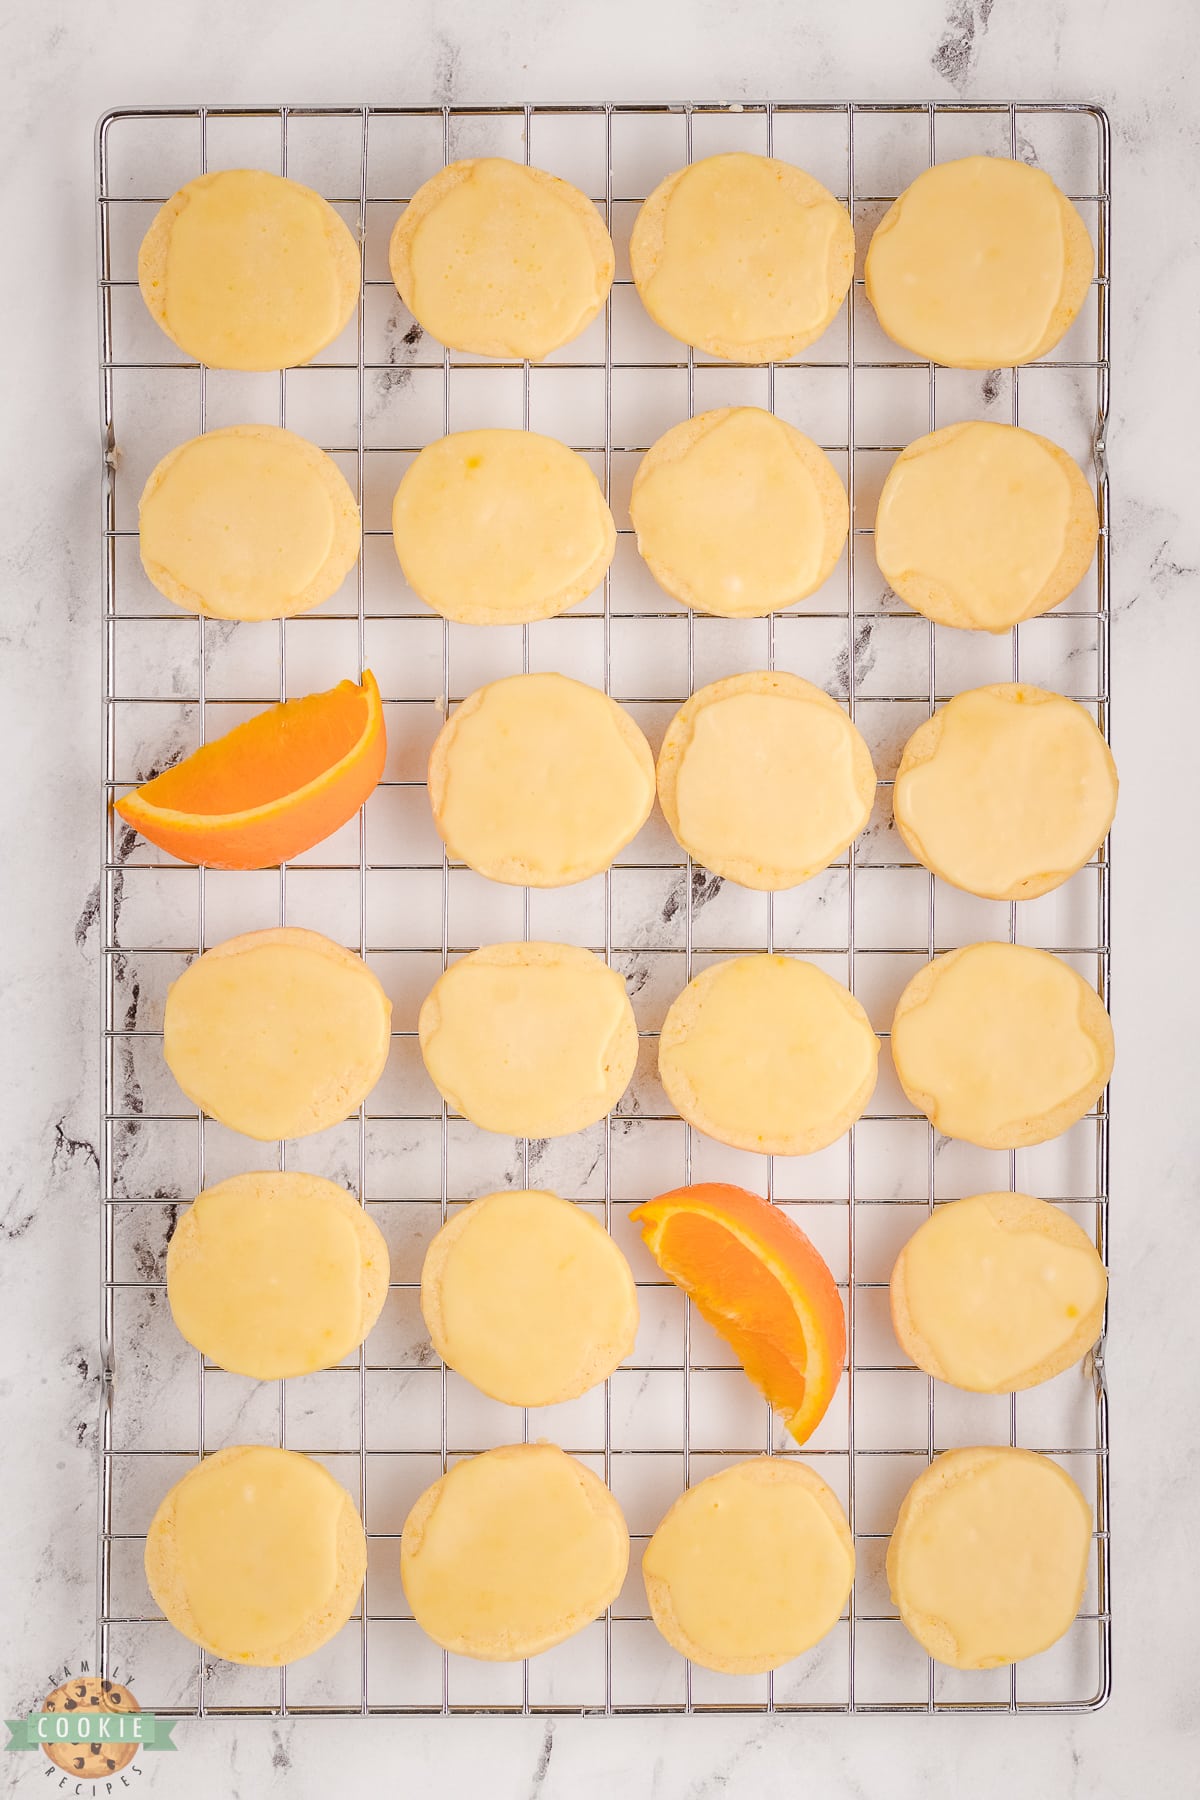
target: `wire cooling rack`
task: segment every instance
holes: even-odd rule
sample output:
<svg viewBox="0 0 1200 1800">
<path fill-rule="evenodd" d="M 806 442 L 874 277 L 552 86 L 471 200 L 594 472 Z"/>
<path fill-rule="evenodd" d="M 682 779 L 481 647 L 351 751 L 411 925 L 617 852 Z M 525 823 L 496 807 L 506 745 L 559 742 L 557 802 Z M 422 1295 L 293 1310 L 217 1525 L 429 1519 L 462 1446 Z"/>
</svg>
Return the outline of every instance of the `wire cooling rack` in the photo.
<svg viewBox="0 0 1200 1800">
<path fill-rule="evenodd" d="M 1091 104 L 803 104 L 731 106 L 231 107 L 116 109 L 99 122 L 96 147 L 103 480 L 103 1400 L 100 1424 L 99 1657 L 159 1710 L 183 1714 L 739 1711 L 1083 1711 L 1103 1705 L 1110 1687 L 1108 1425 L 1102 1356 L 1020 1397 L 992 1399 L 943 1388 L 903 1361 L 888 1324 L 886 1283 L 896 1251 L 938 1199 L 1013 1186 L 1059 1201 L 1106 1249 L 1108 1103 L 1052 1144 L 1001 1155 L 942 1139 L 910 1107 L 892 1072 L 885 1035 L 899 988 L 934 951 L 993 937 L 1055 949 L 1108 995 L 1108 849 L 1058 892 L 1017 908 L 948 889 L 907 858 L 890 822 L 890 779 L 905 738 L 940 700 L 977 683 L 1023 677 L 1073 695 L 1108 729 L 1109 605 L 1108 477 L 1110 154 L 1107 116 Z M 554 667 L 611 691 L 657 740 L 674 709 L 701 682 L 761 666 L 795 669 L 843 699 L 870 743 L 882 780 L 873 823 L 842 863 L 791 893 L 752 895 L 691 866 L 655 817 L 608 875 L 560 893 L 502 889 L 445 860 L 423 793 L 424 757 L 446 709 L 487 678 Z M 413 1623 L 398 1578 L 398 1534 L 409 1503 L 456 1456 L 540 1435 L 581 1456 L 611 1484 L 634 1536 L 630 1578 L 610 1614 L 558 1649 L 523 1665 L 478 1664 L 441 1653 Z M 984 150 L 1039 163 L 1075 198 L 1097 245 L 1097 278 L 1078 322 L 1051 356 L 1025 369 L 965 374 L 909 359 L 881 334 L 862 293 L 861 251 L 885 206 L 927 163 Z M 319 928 L 364 953 L 396 1003 L 390 1067 L 357 1119 L 297 1144 L 263 1148 L 196 1114 L 164 1070 L 160 1028 L 165 988 L 195 953 L 235 932 L 284 922 Z M 141 1568 L 144 1533 L 159 1498 L 203 1453 L 242 1440 L 310 1451 L 348 1486 L 368 1528 L 369 1571 L 359 1614 L 325 1650 L 283 1671 L 238 1668 L 198 1654 L 154 1610 Z M 395 1279 L 383 1317 L 359 1356 L 307 1379 L 260 1385 L 210 1367 L 175 1333 L 165 1301 L 163 1255 L 177 1213 L 204 1184 L 250 1167 L 286 1164 L 335 1177 L 360 1194 L 389 1239 Z M 1094 470 L 1102 533 L 1093 575 L 1063 607 L 998 639 L 935 627 L 894 600 L 872 559 L 873 504 L 893 455 L 921 432 L 970 416 L 1044 429 Z M 602 1217 L 634 1262 L 643 1322 L 633 1359 L 591 1396 L 532 1415 L 485 1400 L 433 1357 L 416 1304 L 423 1247 L 454 1205 L 507 1182 L 554 1187 Z M 695 157 L 740 147 L 800 163 L 851 205 L 860 273 L 835 324 L 795 361 L 763 369 L 688 354 L 648 321 L 629 281 L 626 242 L 639 202 L 666 172 Z M 1096 1528 L 1084 1610 L 1057 1648 L 1018 1667 L 968 1675 L 931 1663 L 894 1616 L 882 1564 L 901 1495 L 937 1450 L 978 1441 L 1020 1444 L 1054 1454 L 1094 1500 Z M 846 478 L 853 525 L 844 559 L 817 596 L 768 620 L 726 622 L 688 615 L 659 592 L 636 557 L 626 506 L 634 467 L 654 438 L 689 412 L 738 402 L 768 406 L 822 442 Z M 769 1451 L 809 1460 L 840 1494 L 855 1535 L 859 1569 L 848 1612 L 819 1648 L 770 1677 L 720 1677 L 684 1663 L 650 1624 L 638 1568 L 645 1540 L 678 1492 L 733 1457 Z M 136 247 L 162 199 L 206 167 L 275 167 L 325 192 L 363 242 L 363 299 L 353 324 L 312 366 L 261 377 L 189 364 L 149 320 L 136 289 Z M 387 275 L 387 236 L 404 200 L 447 159 L 490 152 L 530 161 L 577 182 L 601 207 L 618 247 L 618 274 L 606 311 L 581 338 L 536 367 L 442 352 L 406 314 Z M 561 619 L 522 628 L 467 628 L 435 619 L 405 587 L 389 542 L 391 494 L 413 454 L 447 429 L 532 426 L 581 449 L 605 484 L 622 536 L 602 591 Z M 249 421 L 287 424 L 331 451 L 363 502 L 363 557 L 339 594 L 308 616 L 262 626 L 199 620 L 167 607 L 140 572 L 136 504 L 149 468 L 173 445 L 207 427 Z M 655 1037 L 666 1006 L 697 968 L 735 949 L 806 954 L 852 986 L 886 1041 L 871 1108 L 840 1144 L 809 1158 L 763 1158 L 724 1149 L 682 1125 L 656 1082 Z M 529 934 L 596 948 L 626 975 L 643 1042 L 638 1074 L 616 1113 L 593 1130 L 548 1143 L 499 1140 L 447 1114 L 419 1064 L 415 1010 L 446 960 L 477 944 Z M 265 703 L 326 685 L 375 669 L 388 707 L 389 768 L 358 821 L 279 871 L 233 874 L 176 866 L 118 823 L 107 802 Z M 728 1178 L 770 1195 L 812 1235 L 839 1278 L 849 1322 L 849 1366 L 829 1414 L 801 1452 L 772 1421 L 723 1346 L 648 1260 L 626 1218 L 636 1201 L 685 1180 Z"/>
</svg>

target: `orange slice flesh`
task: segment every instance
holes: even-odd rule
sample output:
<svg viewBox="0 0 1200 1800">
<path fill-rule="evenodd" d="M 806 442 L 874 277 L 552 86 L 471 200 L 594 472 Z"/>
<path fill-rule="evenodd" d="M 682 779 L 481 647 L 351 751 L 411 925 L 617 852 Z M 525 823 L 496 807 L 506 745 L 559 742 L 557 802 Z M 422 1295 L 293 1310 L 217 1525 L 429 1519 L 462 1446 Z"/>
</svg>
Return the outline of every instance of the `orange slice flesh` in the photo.
<svg viewBox="0 0 1200 1800">
<path fill-rule="evenodd" d="M 382 774 L 387 748 L 381 697 L 374 675 L 364 670 L 361 686 L 346 679 L 331 689 L 270 707 L 117 801 L 116 812 L 145 838 L 184 862 L 226 869 L 250 869 L 270 867 L 308 850 L 349 820 L 372 792 Z"/>
<path fill-rule="evenodd" d="M 845 1357 L 846 1339 L 844 1309 L 830 1269 L 802 1230 L 766 1200 L 729 1184 L 698 1184 L 670 1192 L 632 1210 L 645 1242 L 662 1271 L 693 1300 L 701 1314 L 735 1351 L 748 1377 L 785 1418 L 795 1441 L 804 1443 L 821 1421 L 838 1386 Z"/>
</svg>

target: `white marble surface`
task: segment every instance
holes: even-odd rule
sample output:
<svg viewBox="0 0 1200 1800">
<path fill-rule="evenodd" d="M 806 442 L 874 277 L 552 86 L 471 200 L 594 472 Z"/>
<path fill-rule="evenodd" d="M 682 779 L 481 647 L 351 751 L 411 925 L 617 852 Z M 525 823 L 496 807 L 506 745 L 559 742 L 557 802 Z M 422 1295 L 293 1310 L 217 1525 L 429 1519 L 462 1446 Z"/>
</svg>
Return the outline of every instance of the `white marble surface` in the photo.
<svg viewBox="0 0 1200 1800">
<path fill-rule="evenodd" d="M 1200 561 L 1194 449 L 1200 394 L 1195 340 L 1200 57 L 1188 8 L 1165 0 L 917 0 L 555 3 L 291 4 L 7 3 L 3 8 L 5 86 L 0 165 L 10 262 L 3 288 L 7 375 L 0 736 L 7 758 L 2 865 L 8 1053 L 2 1103 L 3 1363 L 7 1520 L 0 1629 L 0 1699 L 9 1715 L 37 1704 L 56 1665 L 91 1651 L 94 1570 L 96 1357 L 96 952 L 98 579 L 91 140 L 94 118 L 110 104 L 204 99 L 303 100 L 1059 97 L 1101 100 L 1114 121 L 1114 722 L 1124 790 L 1116 837 L 1114 1012 L 1119 1048 L 1113 1141 L 1112 1326 L 1115 1695 L 1102 1714 L 1075 1719 L 877 1718 L 205 1722 L 181 1727 L 178 1758 L 142 1757 L 134 1786 L 176 1796 L 400 1792 L 547 1796 L 813 1793 L 820 1796 L 1185 1796 L 1196 1789 L 1195 1489 L 1198 1123 L 1188 1057 L 1197 988 L 1189 940 L 1200 868 L 1185 816 L 1193 810 L 1194 679 L 1200 624 L 1193 593 Z M 33 1793 L 44 1766 L 0 1758 L 0 1781 Z"/>
</svg>

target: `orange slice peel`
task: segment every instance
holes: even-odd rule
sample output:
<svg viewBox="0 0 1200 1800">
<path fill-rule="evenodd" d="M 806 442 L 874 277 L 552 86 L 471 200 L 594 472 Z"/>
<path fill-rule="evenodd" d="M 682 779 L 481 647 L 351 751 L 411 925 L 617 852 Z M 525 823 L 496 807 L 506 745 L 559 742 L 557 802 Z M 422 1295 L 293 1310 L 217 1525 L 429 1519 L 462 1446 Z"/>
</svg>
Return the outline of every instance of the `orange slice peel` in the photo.
<svg viewBox="0 0 1200 1800">
<path fill-rule="evenodd" d="M 386 754 L 386 736 L 380 691 L 372 673 L 364 670 L 361 686 L 346 679 L 330 690 L 275 704 L 116 801 L 116 813 L 150 842 L 186 863 L 226 869 L 254 869 L 274 866 L 313 847 L 353 817 L 381 778 Z"/>
<path fill-rule="evenodd" d="M 846 1349 L 845 1311 L 830 1269 L 805 1233 L 785 1214 L 763 1198 L 733 1185 L 713 1183 L 676 1189 L 634 1209 L 630 1217 L 639 1224 L 645 1244 L 663 1272 L 691 1298 L 702 1316 L 735 1351 L 749 1379 L 784 1416 L 790 1435 L 799 1443 L 806 1441 L 824 1416 L 841 1378 Z"/>
</svg>

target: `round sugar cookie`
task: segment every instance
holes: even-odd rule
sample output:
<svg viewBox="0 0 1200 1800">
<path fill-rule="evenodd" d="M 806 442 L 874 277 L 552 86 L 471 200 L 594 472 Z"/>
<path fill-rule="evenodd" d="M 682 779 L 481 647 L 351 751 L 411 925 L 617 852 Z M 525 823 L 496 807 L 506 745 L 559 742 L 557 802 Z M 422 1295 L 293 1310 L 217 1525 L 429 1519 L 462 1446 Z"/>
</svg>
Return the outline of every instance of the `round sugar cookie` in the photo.
<svg viewBox="0 0 1200 1800">
<path fill-rule="evenodd" d="M 1030 1657 L 1048 1648 L 1067 1632 L 1081 1605 L 1091 1540 L 1092 1510 L 1076 1483 L 1053 1459 L 1024 1449 L 994 1446 L 956 1449 L 940 1454 L 917 1478 L 904 1499 L 887 1552 L 887 1571 L 891 1596 L 907 1629 L 934 1659 L 960 1669 L 987 1669 Z"/>
<path fill-rule="evenodd" d="M 952 367 L 985 369 L 1029 363 L 1057 345 L 1081 309 L 1093 275 L 1094 255 L 1088 230 L 1077 210 L 1045 172 L 1006 157 L 974 156 L 932 166 L 917 177 L 885 213 L 872 236 L 865 263 L 866 291 L 884 331 L 898 344 L 933 362 Z"/>
<path fill-rule="evenodd" d="M 602 1224 L 578 1205 L 542 1190 L 506 1190 L 488 1194 L 456 1212 L 433 1238 L 421 1274 L 421 1309 L 434 1347 L 443 1362 L 492 1398 L 514 1406 L 545 1406 L 573 1399 L 605 1379 L 633 1349 L 638 1323 L 637 1295 L 629 1264 Z"/>
<path fill-rule="evenodd" d="M 876 1084 L 879 1043 L 860 1004 L 843 985 L 809 962 L 782 954 L 742 956 L 706 968 L 692 979 L 668 1010 L 659 1039 L 659 1074 L 667 1094 L 682 1118 L 709 1136 L 735 1148 L 780 1155 L 807 1154 L 835 1142 L 863 1112 Z"/>
<path fill-rule="evenodd" d="M 622 976 L 589 949 L 558 943 L 518 942 L 485 946 L 452 963 L 437 980 L 419 1010 L 418 1029 L 421 1052 L 430 1077 L 451 1108 L 485 1130 L 518 1137 L 551 1138 L 580 1130 L 604 1117 L 623 1095 L 637 1064 L 638 1030 Z"/>
<path fill-rule="evenodd" d="M 695 692 L 667 727 L 657 765 L 658 793 L 665 818 L 677 840 L 696 862 L 720 876 L 750 888 L 777 891 L 804 882 L 834 861 L 868 824 L 877 783 L 868 747 L 843 708 L 821 689 L 790 673 L 763 671 L 724 678 Z"/>
<path fill-rule="evenodd" d="M 420 187 L 392 230 L 389 255 L 391 273 L 400 296 L 419 324 L 447 348 L 498 358 L 537 361 L 579 336 L 605 305 L 615 269 L 613 246 L 596 206 L 580 190 L 552 174 L 502 158 L 489 157 L 452 162 Z"/>
<path fill-rule="evenodd" d="M 809 437 L 761 408 L 742 406 L 712 410 L 679 423 L 657 440 L 640 463 L 633 482 L 629 509 L 640 553 L 660 586 L 684 605 L 709 614 L 731 618 L 759 617 L 790 606 L 813 593 L 834 569 L 847 538 L 849 519 L 846 491 L 829 458 Z"/>
<path fill-rule="evenodd" d="M 847 209 L 807 172 L 776 158 L 738 152 L 707 157 L 667 176 L 647 198 L 635 221 L 630 242 L 631 273 L 649 316 L 676 339 L 727 360 L 758 364 L 788 359 L 817 339 L 836 316 L 849 288 L 854 264 L 854 233 Z"/>
<path fill-rule="evenodd" d="M 1011 901 L 1035 898 L 1061 885 L 1089 861 L 1108 833 L 1115 810 L 1119 782 L 1111 753 L 1088 710 L 1068 698 L 1025 684 L 1000 684 L 960 693 L 918 728 L 906 744 L 893 787 L 894 820 L 907 846 L 924 865 L 954 886 L 986 898 Z"/>
<path fill-rule="evenodd" d="M 489 429 L 451 434 L 424 448 L 401 480 L 393 502 L 393 542 L 405 578 L 426 605 L 452 621 L 477 625 L 529 623 L 557 616 L 590 594 L 602 580 L 616 549 L 615 525 L 599 484 L 585 458 L 553 439 L 528 431 Z"/>
<path fill-rule="evenodd" d="M 223 1660 L 260 1667 L 289 1663 L 316 1651 L 339 1631 L 354 1611 L 366 1571 L 366 1539 L 358 1513 L 347 1491 L 317 1462 L 305 1455 L 269 1446 L 236 1446 L 206 1457 L 169 1490 L 154 1516 L 145 1545 L 145 1571 L 152 1596 L 171 1624 L 190 1640 Z"/>
<path fill-rule="evenodd" d="M 619 1593 L 628 1565 L 629 1535 L 619 1507 L 604 1483 L 587 1467 L 552 1444 L 542 1442 L 499 1447 L 458 1462 L 418 1498 L 403 1526 L 400 1559 L 402 1583 L 418 1625 L 438 1644 L 455 1653 L 489 1661 L 518 1661 L 559 1644 L 601 1615 Z"/>
<path fill-rule="evenodd" d="M 840 1504 L 827 1484 L 807 1466 L 790 1458 L 764 1457 L 731 1465 L 685 1491 L 668 1511 L 647 1545 L 641 1564 L 650 1611 L 658 1630 L 676 1650 L 700 1666 L 723 1673 L 747 1675 L 772 1671 L 811 1648 L 831 1630 L 845 1607 L 856 1567 L 853 1539 Z"/>
<path fill-rule="evenodd" d="M 898 1342 L 916 1365 L 939 1381 L 973 1392 L 1008 1393 L 1039 1385 L 1078 1363 L 1100 1336 L 1107 1289 L 1107 1273 L 1092 1241 L 1074 1220 L 1051 1204 L 1022 1193 L 1000 1192 L 974 1195 L 936 1208 L 903 1247 L 892 1271 L 890 1287 L 892 1319 Z"/>
<path fill-rule="evenodd" d="M 1114 1053 L 1111 1023 L 1097 992 L 1068 963 L 1040 949 L 991 941 L 959 948 L 926 964 L 902 991 L 892 1022 L 891 1049 L 897 1075 L 907 1095 L 943 1135 L 992 1149 L 1009 1149 L 1041 1143 L 1069 1129 L 1098 1101 L 1111 1074 Z"/>
<path fill-rule="evenodd" d="M 385 1241 L 373 1219 L 343 1188 L 324 1178 L 295 1171 L 263 1171 L 234 1176 L 202 1191 L 180 1218 L 171 1237 L 166 1260 L 167 1296 L 175 1323 L 184 1338 L 220 1368 L 262 1381 L 297 1376 L 336 1366 L 362 1343 L 378 1317 L 388 1292 L 389 1258 Z"/>
<path fill-rule="evenodd" d="M 643 733 L 624 709 L 598 689 L 556 673 L 526 673 L 495 681 L 470 694 L 448 719 L 434 743 L 428 763 L 428 790 L 435 825 L 451 856 L 492 880 L 544 889 L 572 884 L 606 870 L 648 819 L 655 796 L 654 759 Z"/>
<path fill-rule="evenodd" d="M 241 169 L 202 174 L 177 191 L 157 213 L 138 251 L 138 281 L 144 301 L 159 327 L 190 356 L 208 367 L 268 372 L 307 363 L 340 334 L 355 312 L 360 292 L 362 251 L 345 222 L 319 194 L 295 181 L 259 170 Z"/>
<path fill-rule="evenodd" d="M 377 978 L 360 957 L 318 933 L 292 926 L 247 933 L 219 944 L 194 961 L 168 989 L 164 1015 L 164 1059 L 184 1093 L 211 1118 L 250 1137 L 265 1141 L 306 1136 L 339 1122 L 355 1111 L 382 1074 L 390 1047 L 391 1004 Z"/>
<path fill-rule="evenodd" d="M 1078 586 L 1093 559 L 1099 523 L 1091 488 L 1075 461 L 1050 440 L 1019 427 L 979 421 L 953 424 L 915 440 L 898 456 L 884 483 L 876 514 L 874 548 L 879 568 L 894 591 L 916 611 L 942 625 L 1001 633 L 1056 606 Z"/>
<path fill-rule="evenodd" d="M 185 442 L 167 454 L 153 469 L 139 500 L 139 547 L 143 567 L 154 586 L 178 607 L 212 618 L 253 621 L 288 617 L 310 610 L 334 594 L 359 558 L 360 514 L 350 487 L 333 459 L 291 431 L 272 426 L 244 425 L 214 430 Z"/>
</svg>

